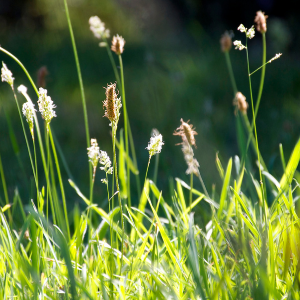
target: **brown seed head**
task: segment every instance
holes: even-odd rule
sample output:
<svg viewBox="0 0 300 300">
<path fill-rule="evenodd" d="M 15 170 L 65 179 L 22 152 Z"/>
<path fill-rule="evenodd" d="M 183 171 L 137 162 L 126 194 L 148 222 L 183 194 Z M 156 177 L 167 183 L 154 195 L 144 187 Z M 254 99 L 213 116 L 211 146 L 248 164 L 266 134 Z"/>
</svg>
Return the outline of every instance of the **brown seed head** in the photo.
<svg viewBox="0 0 300 300">
<path fill-rule="evenodd" d="M 46 66 L 42 66 L 38 71 L 38 86 L 44 88 L 46 87 L 46 77 L 49 73 L 47 68 Z"/>
<path fill-rule="evenodd" d="M 229 31 L 225 31 L 225 32 L 221 37 L 220 41 L 221 47 L 222 52 L 227 52 L 231 49 L 232 45 L 232 39 L 229 33 L 227 32 Z"/>
<path fill-rule="evenodd" d="M 256 24 L 256 29 L 261 33 L 265 33 L 267 30 L 266 19 L 269 17 L 263 13 L 265 12 L 259 11 L 257 11 L 254 21 Z"/>
<path fill-rule="evenodd" d="M 195 137 L 194 136 L 198 134 L 195 130 L 195 129 L 192 124 L 188 124 L 189 120 L 186 122 L 185 123 L 181 117 L 180 122 L 181 120 L 181 126 L 176 129 L 173 134 L 174 135 L 178 135 L 182 137 L 183 142 L 187 141 L 191 146 L 195 146 L 195 148 L 197 148 L 196 145 Z M 181 142 L 180 144 L 182 144 Z"/>
<path fill-rule="evenodd" d="M 233 101 L 233 105 L 237 106 L 236 107 L 235 112 L 236 115 L 238 109 L 240 111 L 244 114 L 248 113 L 247 112 L 248 106 L 248 102 L 247 104 L 246 98 L 241 92 L 237 92 L 235 97 Z"/>
<path fill-rule="evenodd" d="M 107 100 L 103 101 L 103 106 L 106 110 L 105 111 L 104 117 L 106 117 L 112 122 L 117 122 L 119 118 L 119 110 L 121 106 L 121 102 L 120 98 L 117 98 L 118 95 L 116 91 L 116 83 L 108 85 L 107 84 L 105 95 L 106 93 L 106 99 Z"/>
<path fill-rule="evenodd" d="M 117 34 L 116 36 L 113 36 L 111 50 L 115 52 L 118 55 L 122 54 L 124 50 L 125 41 L 123 37 L 122 37 Z"/>
</svg>

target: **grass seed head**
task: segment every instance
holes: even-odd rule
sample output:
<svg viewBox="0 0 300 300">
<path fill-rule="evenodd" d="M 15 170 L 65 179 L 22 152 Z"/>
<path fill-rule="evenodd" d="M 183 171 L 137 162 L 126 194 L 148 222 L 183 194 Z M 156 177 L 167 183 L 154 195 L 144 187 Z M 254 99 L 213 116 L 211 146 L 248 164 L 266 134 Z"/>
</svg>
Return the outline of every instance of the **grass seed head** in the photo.
<svg viewBox="0 0 300 300">
<path fill-rule="evenodd" d="M 123 37 L 118 35 L 118 34 L 115 36 L 113 36 L 111 50 L 115 52 L 118 55 L 122 54 L 124 50 L 125 41 Z"/>
<path fill-rule="evenodd" d="M 55 106 L 50 96 L 47 96 L 47 90 L 42 88 L 39 88 L 39 97 L 38 102 L 39 110 L 41 114 L 47 125 L 49 125 L 49 124 L 53 117 L 56 117 L 56 114 L 54 110 Z"/>
<path fill-rule="evenodd" d="M 225 32 L 221 37 L 220 41 L 221 47 L 222 52 L 226 52 L 230 51 L 230 50 L 232 46 L 232 38 L 228 31 L 225 31 Z"/>
<path fill-rule="evenodd" d="M 164 143 L 162 139 L 162 135 L 160 134 L 156 135 L 154 134 L 150 139 L 150 140 L 147 147 L 146 148 L 149 152 L 149 156 L 151 157 L 156 154 L 161 152 L 162 146 Z"/>
<path fill-rule="evenodd" d="M 246 98 L 241 92 L 237 92 L 235 97 L 233 101 L 233 105 L 236 106 L 235 113 L 236 114 L 237 114 L 237 110 L 241 111 L 244 114 L 248 113 L 247 112 L 248 106 L 248 102 L 247 104 Z"/>
<path fill-rule="evenodd" d="M 195 131 L 195 129 L 192 124 L 188 124 L 189 120 L 186 122 L 185 123 L 181 117 L 180 122 L 181 120 L 181 125 L 174 131 L 173 135 L 178 135 L 182 137 L 183 143 L 186 141 L 192 146 L 196 147 L 195 135 L 199 134 Z M 182 144 L 181 142 L 180 144 Z"/>
<path fill-rule="evenodd" d="M 106 117 L 111 121 L 110 126 L 113 122 L 117 124 L 119 119 L 120 113 L 119 111 L 122 105 L 121 102 L 121 98 L 116 97 L 118 96 L 118 95 L 116 91 L 116 83 L 108 85 L 107 84 L 105 95 L 106 93 L 106 99 L 107 100 L 103 101 L 103 106 L 106 110 L 105 111 L 104 117 Z"/>
<path fill-rule="evenodd" d="M 267 20 L 268 16 L 263 13 L 265 12 L 259 11 L 257 11 L 256 14 L 254 21 L 256 24 L 256 29 L 261 33 L 265 33 L 267 30 L 266 18 Z"/>
<path fill-rule="evenodd" d="M 1 78 L 2 82 L 6 82 L 10 85 L 12 89 L 14 89 L 13 84 L 15 78 L 11 75 L 13 75 L 11 71 L 9 70 L 4 62 L 2 62 L 1 74 Z"/>
<path fill-rule="evenodd" d="M 90 29 L 93 33 L 96 38 L 100 39 L 105 38 L 103 39 L 109 38 L 110 34 L 109 30 L 105 28 L 105 23 L 102 22 L 98 16 L 91 16 L 89 20 Z"/>
<path fill-rule="evenodd" d="M 186 174 L 194 174 L 198 176 L 199 168 L 199 162 L 194 158 L 194 154 L 193 150 L 191 146 L 186 139 L 182 143 L 182 151 L 184 155 L 184 158 L 188 166 L 188 169 L 186 170 Z"/>
</svg>

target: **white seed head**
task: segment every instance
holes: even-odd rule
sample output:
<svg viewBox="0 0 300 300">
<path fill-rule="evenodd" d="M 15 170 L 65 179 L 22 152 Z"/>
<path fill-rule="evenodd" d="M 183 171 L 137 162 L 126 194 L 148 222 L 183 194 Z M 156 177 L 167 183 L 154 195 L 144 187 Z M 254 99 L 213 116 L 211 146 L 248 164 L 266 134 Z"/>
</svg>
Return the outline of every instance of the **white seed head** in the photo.
<svg viewBox="0 0 300 300">
<path fill-rule="evenodd" d="M 114 173 L 113 172 L 113 168 L 111 166 L 111 161 L 106 151 L 104 151 L 100 150 L 99 161 L 99 163 L 103 166 L 99 168 L 105 171 L 105 173 L 110 174 Z"/>
<path fill-rule="evenodd" d="M 20 85 L 17 89 L 19 93 L 20 93 L 25 97 L 27 101 L 32 103 L 32 101 L 28 94 L 27 93 L 27 87 L 23 86 L 25 85 Z"/>
<path fill-rule="evenodd" d="M 162 135 L 160 134 L 158 135 L 153 135 L 150 139 L 148 146 L 148 147 L 145 148 L 149 151 L 149 156 L 151 157 L 156 154 L 161 152 L 162 146 L 165 143 L 162 140 Z"/>
<path fill-rule="evenodd" d="M 237 29 L 241 32 L 246 32 L 247 31 L 247 27 L 246 29 L 245 26 L 242 24 L 241 23 Z"/>
<path fill-rule="evenodd" d="M 91 145 L 88 149 L 87 147 L 89 160 L 90 161 L 94 169 L 96 168 L 100 154 L 98 144 L 96 139 L 91 139 Z"/>
<path fill-rule="evenodd" d="M 28 101 L 24 103 L 22 107 L 22 112 L 23 114 L 26 118 L 26 120 L 29 125 L 30 130 L 32 135 L 33 135 L 34 122 L 33 124 L 34 112 L 37 110 L 34 108 L 34 104 L 30 101 Z"/>
<path fill-rule="evenodd" d="M 255 32 L 254 25 L 252 25 L 252 27 L 248 30 L 246 34 L 247 38 L 251 39 L 255 36 Z"/>
<path fill-rule="evenodd" d="M 235 49 L 237 49 L 241 50 L 246 49 L 246 46 L 243 45 L 240 40 L 237 40 L 232 43 L 236 46 Z"/>
<path fill-rule="evenodd" d="M 55 106 L 50 96 L 47 96 L 47 90 L 42 88 L 39 88 L 39 97 L 38 102 L 39 110 L 41 114 L 47 125 L 49 124 L 53 117 L 56 117 L 56 114 L 54 110 Z"/>
<path fill-rule="evenodd" d="M 13 85 L 14 79 L 12 72 L 9 70 L 4 62 L 2 62 L 1 74 L 1 78 L 2 82 L 7 82 L 11 87 L 13 90 Z"/>
<path fill-rule="evenodd" d="M 110 34 L 109 30 L 107 29 L 105 29 L 105 23 L 102 22 L 98 16 L 91 16 L 89 20 L 90 29 L 93 33 L 96 38 L 100 39 L 105 38 L 109 38 Z"/>
<path fill-rule="evenodd" d="M 277 53 L 279 54 L 276 54 L 273 58 L 268 61 L 268 63 L 270 63 L 275 60 L 279 58 L 281 58 L 279 57 L 283 54 L 281 53 Z"/>
<path fill-rule="evenodd" d="M 199 169 L 199 162 L 194 158 L 194 154 L 193 150 L 191 146 L 186 139 L 182 144 L 182 151 L 184 155 L 184 158 L 188 166 L 188 169 L 186 170 L 186 174 L 193 174 L 198 175 Z"/>
</svg>

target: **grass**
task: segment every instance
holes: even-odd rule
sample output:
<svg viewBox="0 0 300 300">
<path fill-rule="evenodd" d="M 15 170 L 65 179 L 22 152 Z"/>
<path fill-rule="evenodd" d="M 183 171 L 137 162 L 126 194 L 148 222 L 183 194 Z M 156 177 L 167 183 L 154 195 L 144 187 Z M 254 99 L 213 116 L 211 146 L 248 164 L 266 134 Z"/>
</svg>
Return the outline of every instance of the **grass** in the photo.
<svg viewBox="0 0 300 300">
<path fill-rule="evenodd" d="M 299 182 L 294 178 L 300 159 L 300 140 L 296 141 L 294 149 L 286 161 L 282 144 L 279 149 L 283 171 L 279 180 L 270 174 L 259 151 L 256 117 L 262 97 L 265 73 L 266 51 L 265 32 L 262 36 L 263 50 L 260 86 L 255 106 L 251 84 L 251 76 L 247 47 L 246 53 L 251 101 L 252 120 L 242 111 L 237 111 L 237 137 L 241 150 L 240 157 L 230 158 L 225 166 L 217 156 L 216 164 L 222 183 L 221 190 L 207 191 L 194 158 L 193 149 L 187 134 L 195 134 L 188 123 L 181 135 L 183 144 L 188 143 L 184 153 L 190 172 L 190 185 L 178 177 L 172 184 L 170 199 L 164 198 L 164 193 L 158 189 L 159 151 L 165 151 L 158 132 L 152 136 L 148 147 L 149 159 L 146 173 L 142 183 L 143 174 L 139 174 L 134 143 L 125 101 L 125 91 L 122 53 L 118 53 L 118 60 L 121 68 L 119 75 L 111 48 L 106 46 L 121 94 L 124 117 L 124 135 L 119 123 L 119 111 L 112 107 L 119 96 L 113 93 L 106 98 L 112 100 L 106 106 L 112 132 L 113 164 L 107 159 L 101 164 L 101 156 L 94 143 L 90 143 L 87 112 L 78 56 L 66 1 L 65 8 L 73 46 L 81 92 L 87 144 L 90 149 L 90 167 L 88 176 L 90 181 L 89 196 L 81 192 L 81 184 L 63 175 L 60 164 L 68 171 L 63 154 L 51 126 L 55 119 L 43 121 L 33 111 L 34 132 L 28 136 L 29 129 L 23 119 L 19 105 L 19 98 L 11 84 L 23 129 L 34 179 L 31 205 L 24 208 L 18 190 L 11 199 L 8 193 L 5 172 L 0 155 L 0 172 L 4 199 L 1 203 L 0 218 L 0 299 L 170 299 L 299 299 L 299 281 L 300 223 L 297 208 Z M 108 212 L 95 203 L 93 195 L 94 185 L 103 184 L 94 180 L 93 171 L 103 173 L 109 208 Z M 68 207 L 64 190 L 67 183 L 72 187 L 85 206 L 81 211 L 78 206 Z M 195 209 L 205 201 L 209 209 L 209 221 L 202 226 L 198 225 L 195 216 Z M 16 61 L 26 74 L 38 97 L 41 95 L 23 64 L 1 46 L 0 50 Z M 234 94 L 238 91 L 228 51 L 224 51 Z M 148 169 L 154 155 L 155 172 L 153 181 L 148 178 Z M 193 187 L 197 177 L 203 186 L 201 192 Z M 133 193 L 132 176 L 136 177 L 137 193 Z M 251 164 L 250 153 L 257 158 L 256 165 Z M 246 46 L 252 47 L 246 36 Z M 131 200 L 137 194 L 138 201 Z M 14 134 L 11 130 L 10 135 L 14 141 Z M 107 123 L 107 131 L 111 130 Z"/>
</svg>

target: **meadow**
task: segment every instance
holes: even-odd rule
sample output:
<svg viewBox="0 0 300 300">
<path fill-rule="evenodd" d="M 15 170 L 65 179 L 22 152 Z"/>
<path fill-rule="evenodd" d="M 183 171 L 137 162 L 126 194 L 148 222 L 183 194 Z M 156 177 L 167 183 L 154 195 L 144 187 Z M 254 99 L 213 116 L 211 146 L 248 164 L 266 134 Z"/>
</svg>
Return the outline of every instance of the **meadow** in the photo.
<svg viewBox="0 0 300 300">
<path fill-rule="evenodd" d="M 90 132 L 88 110 L 80 63 L 67 2 L 64 0 L 64 7 L 73 49 L 81 99 L 84 132 L 87 144 L 77 145 L 86 154 L 73 160 L 85 161 L 88 166 L 79 176 L 73 176 L 67 157 L 73 156 L 62 149 L 63 141 L 57 137 L 53 124 L 59 117 L 60 108 L 45 86 L 46 69 L 40 69 L 38 86 L 22 62 L 1 44 L 0 51 L 4 56 L 1 72 L 1 89 L 6 89 L 13 95 L 21 126 L 23 142 L 19 147 L 14 130 L 4 133 L 14 146 L 26 149 L 30 174 L 23 168 L 24 178 L 31 177 L 30 186 L 23 187 L 21 192 L 16 188 L 13 193 L 9 191 L 4 164 L 6 157 L 0 153 L 1 192 L 0 197 L 0 299 L 299 299 L 299 283 L 300 223 L 297 206 L 299 188 L 297 168 L 300 160 L 300 140 L 295 140 L 290 154 L 284 153 L 283 145 L 279 144 L 280 174 L 271 174 L 260 150 L 257 117 L 263 97 L 266 69 L 280 63 L 282 53 L 276 53 L 267 58 L 267 19 L 263 11 L 256 12 L 254 26 L 238 24 L 236 32 L 242 40 L 232 40 L 232 32 L 225 32 L 220 39 L 221 48 L 233 99 L 230 105 L 235 124 L 236 138 L 240 153 L 224 163 L 218 152 L 211 176 L 217 176 L 221 186 L 207 185 L 196 154 L 201 145 L 196 140 L 202 129 L 194 126 L 197 116 L 190 115 L 189 120 L 182 117 L 168 134 L 178 141 L 173 146 L 165 142 L 165 137 L 155 125 L 143 150 L 145 161 L 138 161 L 139 142 L 134 134 L 138 129 L 131 126 L 129 104 L 132 99 L 126 97 L 125 61 L 122 56 L 127 50 L 126 38 L 111 32 L 98 16 L 93 16 L 87 21 L 94 39 L 105 52 L 114 77 L 103 89 L 101 99 L 102 113 L 97 116 L 105 126 L 100 127 L 110 138 L 110 143 L 104 143 Z M 176 158 L 187 172 L 184 179 L 177 177 L 169 181 L 159 169 L 169 167 L 161 158 L 166 146 L 178 149 Z M 247 68 L 247 99 L 238 87 L 231 58 L 234 51 L 243 53 Z M 261 64 L 256 68 L 250 69 L 249 53 L 254 36 L 261 40 Z M 30 85 L 15 85 L 14 68 L 23 71 Z M 252 88 L 252 77 L 260 78 L 257 91 Z M 160 188 L 161 182 L 169 183 L 168 193 Z M 24 162 L 16 156 L 14 163 L 22 167 Z M 74 202 L 70 188 L 81 203 Z M 29 204 L 24 204 L 22 197 L 30 198 Z M 80 179 L 88 179 L 88 189 Z M 139 111 L 139 118 L 143 119 L 143 111 Z M 7 124 L 13 123 L 7 114 Z M 94 192 L 101 188 L 101 195 Z"/>
</svg>

